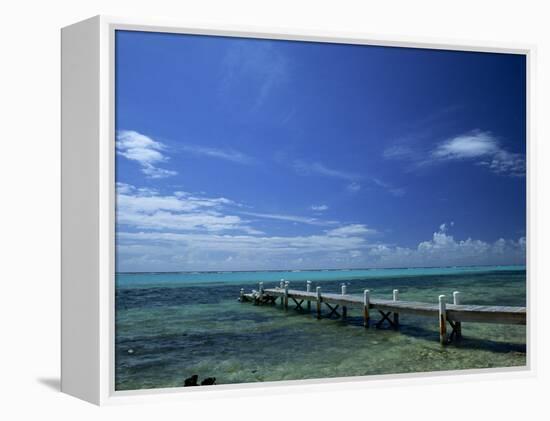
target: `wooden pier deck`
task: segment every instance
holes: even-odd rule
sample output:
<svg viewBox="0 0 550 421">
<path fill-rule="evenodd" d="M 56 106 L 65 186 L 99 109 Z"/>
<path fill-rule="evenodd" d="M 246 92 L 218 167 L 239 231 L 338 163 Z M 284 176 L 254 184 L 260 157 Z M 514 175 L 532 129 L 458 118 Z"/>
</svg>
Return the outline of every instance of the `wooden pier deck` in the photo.
<svg viewBox="0 0 550 421">
<path fill-rule="evenodd" d="M 321 287 L 317 287 L 315 292 L 311 291 L 311 281 L 306 282 L 306 290 L 289 289 L 289 282 L 280 281 L 280 287 L 264 289 L 262 281 L 259 285 L 259 290 L 246 293 L 241 288 L 240 299 L 241 303 L 248 301 L 257 304 L 276 304 L 278 298 L 283 309 L 288 309 L 290 299 L 294 303 L 297 309 L 303 309 L 307 305 L 307 310 L 311 312 L 311 304 L 315 303 L 317 319 L 322 318 L 321 310 L 323 305 L 329 309 L 328 317 L 335 315 L 345 319 L 349 308 L 353 308 L 361 310 L 364 321 L 364 327 L 369 328 L 372 311 L 377 311 L 381 318 L 375 325 L 379 327 L 386 322 L 396 330 L 399 326 L 399 314 L 410 314 L 438 318 L 441 344 L 446 344 L 454 340 L 460 339 L 462 335 L 462 322 L 469 322 L 526 325 L 526 307 L 466 305 L 460 304 L 460 291 L 453 292 L 453 303 L 447 303 L 446 295 L 439 295 L 437 304 L 412 301 L 403 301 L 399 299 L 399 291 L 394 289 L 392 299 L 370 299 L 370 290 L 365 290 L 362 296 L 347 294 L 347 285 L 342 285 L 341 293 L 321 293 Z M 447 335 L 447 323 L 451 328 L 451 334 Z"/>
</svg>

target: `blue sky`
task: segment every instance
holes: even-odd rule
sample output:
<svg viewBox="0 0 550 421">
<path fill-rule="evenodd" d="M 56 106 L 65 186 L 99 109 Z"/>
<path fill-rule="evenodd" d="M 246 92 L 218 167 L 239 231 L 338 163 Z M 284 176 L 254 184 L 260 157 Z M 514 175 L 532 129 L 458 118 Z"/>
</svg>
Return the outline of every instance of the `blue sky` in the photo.
<svg viewBox="0 0 550 421">
<path fill-rule="evenodd" d="M 432 266 L 525 263 L 525 126 L 525 58 L 519 55 L 460 52 L 119 31 L 116 36 L 117 224 L 117 271 L 236 270 Z"/>
</svg>

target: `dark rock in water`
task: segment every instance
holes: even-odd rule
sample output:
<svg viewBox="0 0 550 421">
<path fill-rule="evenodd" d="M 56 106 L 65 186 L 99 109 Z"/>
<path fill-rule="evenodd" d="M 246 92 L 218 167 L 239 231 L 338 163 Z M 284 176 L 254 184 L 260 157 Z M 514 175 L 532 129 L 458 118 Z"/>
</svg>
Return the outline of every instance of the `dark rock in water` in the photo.
<svg viewBox="0 0 550 421">
<path fill-rule="evenodd" d="M 205 379 L 201 382 L 201 385 L 214 385 L 216 380 L 216 378 L 214 377 L 209 377 Z"/>
<path fill-rule="evenodd" d="M 198 375 L 195 374 L 188 378 L 184 380 L 184 387 L 191 386 L 198 386 Z"/>
</svg>

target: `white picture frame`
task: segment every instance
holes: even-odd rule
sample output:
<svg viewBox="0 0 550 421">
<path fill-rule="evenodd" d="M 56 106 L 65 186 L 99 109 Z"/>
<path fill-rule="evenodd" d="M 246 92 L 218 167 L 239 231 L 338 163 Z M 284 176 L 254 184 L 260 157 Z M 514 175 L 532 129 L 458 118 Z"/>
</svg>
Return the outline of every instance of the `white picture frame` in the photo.
<svg viewBox="0 0 550 421">
<path fill-rule="evenodd" d="M 178 388 L 135 391 L 114 391 L 114 288 L 115 178 L 114 171 L 115 149 L 114 110 L 114 31 L 129 30 L 325 42 L 434 49 L 522 54 L 526 56 L 527 70 L 527 267 L 530 267 L 532 204 L 533 141 L 531 137 L 534 46 L 487 43 L 463 43 L 449 40 L 391 39 L 361 34 L 352 34 L 228 26 L 204 26 L 184 25 L 172 22 L 97 16 L 62 29 L 62 342 L 62 391 L 98 405 L 145 401 L 200 398 L 216 396 L 241 396 L 245 394 L 260 394 L 277 388 L 277 393 L 323 390 L 360 383 L 367 388 L 379 384 L 380 379 L 388 384 L 406 382 L 436 382 L 445 379 L 463 378 L 474 380 L 488 376 L 505 378 L 533 375 L 536 366 L 532 339 L 534 306 L 534 281 L 527 270 L 527 367 L 503 368 L 398 375 L 390 375 L 215 386 L 206 390 L 199 388 Z"/>
</svg>

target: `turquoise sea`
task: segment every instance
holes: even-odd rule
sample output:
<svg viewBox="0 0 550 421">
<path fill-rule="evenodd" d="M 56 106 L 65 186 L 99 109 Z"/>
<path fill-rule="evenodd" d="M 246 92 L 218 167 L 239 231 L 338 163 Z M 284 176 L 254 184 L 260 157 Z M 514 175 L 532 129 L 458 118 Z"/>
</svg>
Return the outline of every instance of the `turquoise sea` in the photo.
<svg viewBox="0 0 550 421">
<path fill-rule="evenodd" d="M 399 289 L 401 299 L 436 303 L 438 295 L 445 294 L 450 298 L 455 290 L 461 291 L 463 304 L 526 306 L 526 271 L 524 266 L 299 271 L 142 273 L 117 273 L 116 278 L 116 390 L 125 390 L 182 386 L 185 378 L 197 373 L 200 379 L 214 376 L 219 384 L 419 372 L 476 368 L 522 366 L 526 365 L 526 327 L 522 326 L 464 323 L 462 328 L 464 337 L 460 343 L 442 347 L 438 340 L 437 320 L 424 317 L 401 315 L 399 332 L 388 328 L 363 329 L 360 311 L 351 309 L 345 322 L 337 318 L 317 320 L 312 313 L 290 309 L 286 312 L 279 306 L 257 306 L 237 301 L 241 287 L 250 292 L 262 280 L 266 288 L 278 285 L 280 279 L 289 280 L 292 289 L 305 289 L 307 280 L 311 280 L 314 288 L 319 284 L 324 292 L 339 292 L 342 283 L 346 283 L 348 293 L 357 294 L 368 288 L 373 298 L 391 298 L 393 288 Z"/>
</svg>

